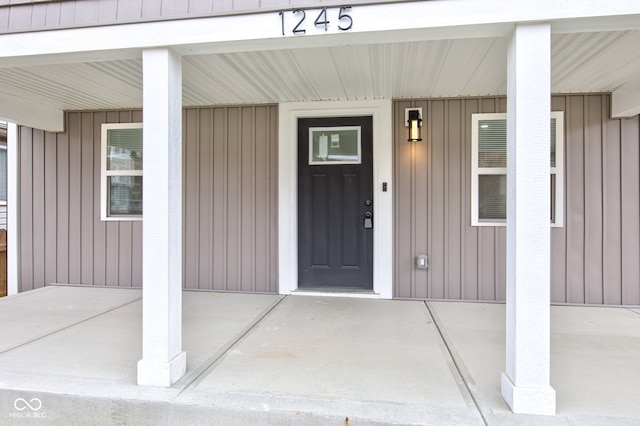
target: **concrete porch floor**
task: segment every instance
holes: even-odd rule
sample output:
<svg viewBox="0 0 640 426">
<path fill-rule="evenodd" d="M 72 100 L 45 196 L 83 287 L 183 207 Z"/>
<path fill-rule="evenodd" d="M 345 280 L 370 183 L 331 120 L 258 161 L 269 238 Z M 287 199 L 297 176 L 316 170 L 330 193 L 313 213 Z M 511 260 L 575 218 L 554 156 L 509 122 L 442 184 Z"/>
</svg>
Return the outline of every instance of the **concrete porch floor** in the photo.
<svg viewBox="0 0 640 426">
<path fill-rule="evenodd" d="M 552 306 L 552 385 L 557 393 L 557 417 L 513 415 L 500 396 L 500 374 L 504 369 L 504 304 L 405 301 L 195 292 L 183 292 L 183 347 L 187 354 L 187 375 L 170 389 L 136 386 L 136 363 L 141 357 L 141 290 L 53 286 L 0 299 L 0 424 L 130 424 L 141 425 L 244 424 L 346 424 L 399 424 L 468 425 L 497 424 L 600 424 L 640 425 L 640 309 Z"/>
</svg>

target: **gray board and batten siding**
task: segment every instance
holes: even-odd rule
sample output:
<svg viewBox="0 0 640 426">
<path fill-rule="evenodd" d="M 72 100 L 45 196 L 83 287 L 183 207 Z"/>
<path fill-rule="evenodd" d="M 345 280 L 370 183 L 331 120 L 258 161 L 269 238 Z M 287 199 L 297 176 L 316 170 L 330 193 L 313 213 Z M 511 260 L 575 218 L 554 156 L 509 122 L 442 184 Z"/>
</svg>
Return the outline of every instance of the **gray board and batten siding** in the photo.
<svg viewBox="0 0 640 426">
<path fill-rule="evenodd" d="M 471 114 L 506 112 L 506 97 L 488 98 L 397 101 L 395 105 L 394 169 L 395 215 L 394 297 L 504 301 L 505 297 L 506 227 L 471 227 Z M 551 299 L 553 303 L 632 305 L 640 304 L 640 129 L 639 116 L 626 119 L 610 119 L 610 94 L 552 96 L 552 111 L 565 111 L 564 227 L 551 227 Z M 424 142 L 407 144 L 404 114 L 405 107 L 423 107 Z M 416 270 L 414 263 L 417 254 L 429 255 L 429 269 Z"/>
<path fill-rule="evenodd" d="M 184 288 L 244 292 L 277 292 L 277 107 L 273 105 L 191 108 L 184 110 L 183 189 L 184 244 L 183 257 Z M 142 122 L 142 111 L 102 111 L 98 112 L 71 112 L 66 114 L 66 132 L 57 134 L 21 127 L 19 135 L 19 192 L 20 228 L 19 267 L 21 292 L 53 283 L 105 286 L 138 287 L 142 286 L 142 221 L 100 221 L 100 140 L 102 123 Z"/>
<path fill-rule="evenodd" d="M 470 197 L 471 174 L 471 114 L 506 111 L 505 97 L 395 101 L 394 108 L 394 219 L 395 223 L 394 298 L 502 301 L 505 297 L 506 227 L 471 227 Z M 277 106 L 249 106 L 228 108 L 195 108 L 185 110 L 184 274 L 186 288 L 266 292 L 277 292 Z M 564 226 L 551 228 L 551 298 L 554 303 L 640 305 L 640 118 L 610 119 L 610 95 L 588 95 L 552 96 L 552 110 L 565 112 Z M 20 129 L 20 268 L 22 291 L 55 282 L 94 285 L 139 286 L 141 282 L 141 222 L 100 222 L 99 217 L 99 169 L 100 123 L 141 121 L 140 111 L 67 113 L 67 133 L 52 134 L 26 128 Z M 424 123 L 423 143 L 407 143 L 403 109 L 412 106 L 423 107 Z M 430 267 L 425 271 L 415 269 L 415 255 L 428 254 Z"/>
<path fill-rule="evenodd" d="M 274 12 L 299 8 L 315 8 L 353 6 L 362 4 L 395 3 L 409 0 L 274 0 L 267 1 L 261 0 L 39 0 L 0 0 L 0 34 L 4 33 L 46 30 L 157 21 L 255 13 Z"/>
</svg>

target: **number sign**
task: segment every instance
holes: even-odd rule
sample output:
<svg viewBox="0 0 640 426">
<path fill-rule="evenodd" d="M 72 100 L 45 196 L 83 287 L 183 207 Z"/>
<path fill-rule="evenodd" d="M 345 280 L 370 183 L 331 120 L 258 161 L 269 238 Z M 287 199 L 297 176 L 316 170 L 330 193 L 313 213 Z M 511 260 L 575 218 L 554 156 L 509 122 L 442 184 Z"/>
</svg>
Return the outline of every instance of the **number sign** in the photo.
<svg viewBox="0 0 640 426">
<path fill-rule="evenodd" d="M 279 15 L 281 19 L 281 32 L 283 36 L 287 34 L 287 31 L 294 35 L 306 34 L 308 29 L 313 29 L 326 32 L 333 31 L 349 31 L 353 25 L 353 19 L 349 14 L 351 6 L 341 7 L 336 10 L 332 9 L 322 8 L 313 22 L 313 27 L 309 23 L 313 16 L 307 17 L 307 11 L 310 15 L 316 11 L 300 9 L 294 9 L 290 11 L 280 11 Z"/>
</svg>

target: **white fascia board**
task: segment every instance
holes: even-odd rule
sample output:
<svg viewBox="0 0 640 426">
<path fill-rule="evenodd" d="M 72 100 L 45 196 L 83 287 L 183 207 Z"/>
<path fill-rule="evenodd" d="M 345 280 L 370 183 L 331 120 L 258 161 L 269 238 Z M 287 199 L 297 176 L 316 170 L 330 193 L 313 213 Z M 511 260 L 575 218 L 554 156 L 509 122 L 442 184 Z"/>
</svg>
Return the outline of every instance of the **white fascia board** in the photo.
<svg viewBox="0 0 640 426">
<path fill-rule="evenodd" d="M 33 103 L 16 96 L 0 93 L 0 118 L 7 121 L 30 127 L 52 132 L 60 132 L 64 131 L 64 111 L 53 107 Z"/>
<path fill-rule="evenodd" d="M 622 118 L 631 117 L 640 114 L 640 78 L 639 78 L 628 83 L 613 91 L 611 104 L 612 118 Z"/>
<path fill-rule="evenodd" d="M 565 20 L 570 21 L 572 30 L 580 31 L 580 19 L 594 20 L 607 19 L 611 29 L 640 28 L 640 2 L 617 0 L 603 2 L 599 0 L 537 1 L 485 0 L 479 8 L 477 0 L 458 0 L 454 1 L 429 1 L 353 6 L 348 13 L 353 17 L 353 27 L 350 31 L 331 34 L 313 26 L 313 12 L 308 13 L 307 35 L 282 35 L 281 16 L 275 12 L 217 17 L 174 20 L 55 30 L 55 35 L 48 31 L 7 34 L 0 36 L 0 67 L 18 66 L 51 63 L 139 57 L 141 49 L 170 46 L 181 55 L 264 49 L 277 49 L 345 44 L 374 43 L 452 38 L 508 36 L 515 23 L 549 21 L 555 27 Z"/>
</svg>

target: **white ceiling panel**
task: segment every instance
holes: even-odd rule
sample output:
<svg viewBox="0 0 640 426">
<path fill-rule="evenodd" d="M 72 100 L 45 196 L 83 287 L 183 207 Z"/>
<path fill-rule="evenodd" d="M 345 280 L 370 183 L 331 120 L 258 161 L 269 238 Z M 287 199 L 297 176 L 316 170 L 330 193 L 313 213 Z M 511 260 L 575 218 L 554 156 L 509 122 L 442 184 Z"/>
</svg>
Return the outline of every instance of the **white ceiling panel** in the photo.
<svg viewBox="0 0 640 426">
<path fill-rule="evenodd" d="M 183 57 L 183 101 L 185 106 L 303 101 L 500 95 L 506 93 L 506 38 L 467 39 L 301 48 L 286 50 L 243 52 Z M 138 59 L 0 69 L 0 92 L 51 107 L 65 110 L 139 108 L 142 102 L 142 61 Z M 588 33 L 558 34 L 552 36 L 552 92 L 557 93 L 611 91 L 640 76 L 640 31 L 616 31 Z"/>
</svg>

